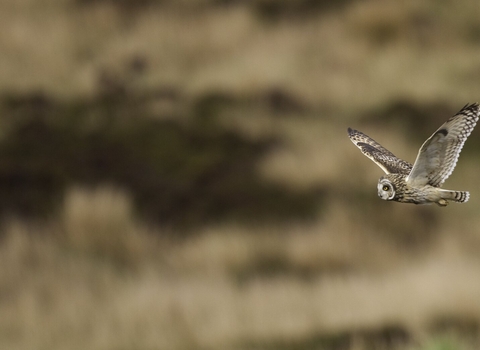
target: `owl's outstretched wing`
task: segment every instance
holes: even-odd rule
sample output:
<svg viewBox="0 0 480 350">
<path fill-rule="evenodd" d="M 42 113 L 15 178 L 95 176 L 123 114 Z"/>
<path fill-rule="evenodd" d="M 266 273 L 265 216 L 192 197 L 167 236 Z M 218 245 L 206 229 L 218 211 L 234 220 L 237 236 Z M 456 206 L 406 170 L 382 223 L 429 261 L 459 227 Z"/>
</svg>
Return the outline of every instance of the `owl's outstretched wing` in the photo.
<svg viewBox="0 0 480 350">
<path fill-rule="evenodd" d="M 430 138 L 426 140 L 420 149 L 412 170 L 406 180 L 409 185 L 416 186 L 420 186 L 428 184 L 432 186 L 439 187 L 451 174 L 455 167 L 462 148 L 467 138 L 474 128 L 479 118 L 480 111 L 478 102 L 465 106 L 456 114 L 445 122 Z"/>
<path fill-rule="evenodd" d="M 386 173 L 398 173 L 408 175 L 412 168 L 411 164 L 397 157 L 374 140 L 368 136 L 359 131 L 348 128 L 348 134 L 350 139 L 362 152 L 366 156 L 374 162 Z"/>
</svg>

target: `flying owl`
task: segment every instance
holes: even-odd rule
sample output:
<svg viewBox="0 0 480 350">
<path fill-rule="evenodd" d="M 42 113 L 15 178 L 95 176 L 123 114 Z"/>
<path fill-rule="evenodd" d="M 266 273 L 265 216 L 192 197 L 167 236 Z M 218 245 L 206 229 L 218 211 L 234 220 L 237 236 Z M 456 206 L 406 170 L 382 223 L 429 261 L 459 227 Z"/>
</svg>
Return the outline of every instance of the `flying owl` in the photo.
<svg viewBox="0 0 480 350">
<path fill-rule="evenodd" d="M 468 201 L 470 192 L 448 190 L 439 188 L 452 173 L 455 167 L 462 148 L 466 140 L 474 128 L 479 118 L 480 110 L 478 102 L 463 107 L 459 112 L 449 119 L 423 143 L 413 165 L 397 157 L 368 136 L 359 131 L 348 128 L 348 134 L 350 139 L 362 152 L 366 156 L 378 165 L 386 174 L 379 179 L 377 187 L 379 197 L 384 200 L 391 200 L 405 203 L 424 204 L 436 203 L 441 206 L 447 206 L 449 201 L 463 203 Z"/>
</svg>

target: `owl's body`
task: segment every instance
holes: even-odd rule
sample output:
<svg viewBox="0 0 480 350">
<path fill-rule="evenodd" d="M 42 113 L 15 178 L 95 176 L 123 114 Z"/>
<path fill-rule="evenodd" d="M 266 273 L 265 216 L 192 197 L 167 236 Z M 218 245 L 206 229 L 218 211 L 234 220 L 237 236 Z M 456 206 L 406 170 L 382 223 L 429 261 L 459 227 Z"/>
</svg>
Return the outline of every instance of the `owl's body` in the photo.
<svg viewBox="0 0 480 350">
<path fill-rule="evenodd" d="M 449 201 L 460 202 L 467 202 L 469 198 L 469 192 L 446 190 L 440 188 L 444 181 L 450 176 L 454 169 L 463 145 L 475 126 L 479 118 L 480 110 L 478 103 L 466 106 L 459 112 L 448 120 L 423 144 L 413 165 L 399 158 L 366 135 L 356 130 L 348 129 L 348 133 L 351 140 L 364 154 L 378 165 L 387 174 L 380 178 L 377 187 L 379 197 L 385 200 L 392 200 L 405 203 L 424 204 L 436 203 L 441 206 L 446 206 Z"/>
<path fill-rule="evenodd" d="M 404 203 L 424 204 L 435 203 L 441 206 L 446 206 L 449 200 L 457 202 L 466 202 L 469 198 L 469 193 L 464 191 L 455 191 L 442 189 L 429 185 L 428 184 L 420 187 L 416 187 L 410 186 L 406 180 L 407 176 L 402 174 L 388 174 L 379 178 L 379 182 L 377 187 L 379 196 L 385 200 L 392 200 Z M 394 192 L 388 191 L 387 186 L 395 191 Z"/>
</svg>

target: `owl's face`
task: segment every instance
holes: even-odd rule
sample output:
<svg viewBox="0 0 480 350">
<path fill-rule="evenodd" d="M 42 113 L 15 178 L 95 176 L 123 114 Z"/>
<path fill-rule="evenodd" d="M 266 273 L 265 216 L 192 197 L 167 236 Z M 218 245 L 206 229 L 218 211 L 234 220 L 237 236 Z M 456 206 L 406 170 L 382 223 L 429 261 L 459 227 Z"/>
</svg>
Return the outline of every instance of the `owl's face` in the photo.
<svg viewBox="0 0 480 350">
<path fill-rule="evenodd" d="M 378 194 L 379 197 L 384 200 L 390 200 L 394 199 L 396 191 L 394 184 L 388 179 L 384 177 L 380 178 L 377 186 Z"/>
</svg>

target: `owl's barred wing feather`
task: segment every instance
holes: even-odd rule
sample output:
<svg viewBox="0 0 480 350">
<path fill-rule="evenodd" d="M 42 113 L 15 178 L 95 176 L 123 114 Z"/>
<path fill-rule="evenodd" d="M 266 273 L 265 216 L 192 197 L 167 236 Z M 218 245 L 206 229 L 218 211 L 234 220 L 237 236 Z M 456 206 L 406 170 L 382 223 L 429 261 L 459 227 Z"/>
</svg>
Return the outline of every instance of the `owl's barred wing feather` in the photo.
<svg viewBox="0 0 480 350">
<path fill-rule="evenodd" d="M 360 149 L 362 153 L 374 162 L 386 173 L 396 173 L 408 175 L 411 171 L 413 165 L 397 157 L 374 140 L 362 132 L 348 128 L 348 134 L 351 141 Z"/>
<path fill-rule="evenodd" d="M 407 183 L 412 186 L 421 186 L 426 184 L 437 187 L 441 186 L 446 179 L 450 176 L 455 167 L 462 148 L 466 140 L 474 128 L 479 118 L 480 110 L 478 102 L 465 106 L 455 115 L 449 119 L 428 139 L 425 142 L 420 149 L 411 172 L 406 179 Z"/>
</svg>

